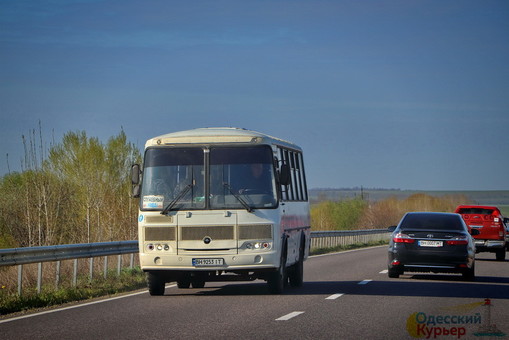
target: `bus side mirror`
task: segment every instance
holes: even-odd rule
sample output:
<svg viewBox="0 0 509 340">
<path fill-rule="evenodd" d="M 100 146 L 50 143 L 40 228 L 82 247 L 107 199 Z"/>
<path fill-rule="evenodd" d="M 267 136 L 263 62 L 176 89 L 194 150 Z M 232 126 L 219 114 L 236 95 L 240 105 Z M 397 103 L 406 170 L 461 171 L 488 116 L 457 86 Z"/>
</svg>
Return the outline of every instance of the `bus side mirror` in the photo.
<svg viewBox="0 0 509 340">
<path fill-rule="evenodd" d="M 131 168 L 131 180 L 133 185 L 135 185 L 139 184 L 140 178 L 140 165 L 138 164 L 134 164 Z"/>
<path fill-rule="evenodd" d="M 279 183 L 282 185 L 289 185 L 291 181 L 290 171 L 290 167 L 286 164 L 285 163 L 281 165 L 279 175 Z"/>
<path fill-rule="evenodd" d="M 133 185 L 133 189 L 132 194 L 134 198 L 136 198 L 140 197 L 140 175 L 141 171 L 140 166 L 139 164 L 133 164 L 131 168 L 131 181 Z"/>
</svg>

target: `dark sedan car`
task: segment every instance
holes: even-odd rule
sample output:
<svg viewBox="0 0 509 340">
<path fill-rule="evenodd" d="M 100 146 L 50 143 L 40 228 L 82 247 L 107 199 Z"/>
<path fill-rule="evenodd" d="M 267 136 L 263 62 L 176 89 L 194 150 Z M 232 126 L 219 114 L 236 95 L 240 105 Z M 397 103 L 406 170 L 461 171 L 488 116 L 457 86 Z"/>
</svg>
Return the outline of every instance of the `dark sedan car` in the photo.
<svg viewBox="0 0 509 340">
<path fill-rule="evenodd" d="M 388 264 L 388 276 L 395 279 L 405 272 L 461 273 L 465 279 L 472 280 L 475 276 L 475 245 L 466 225 L 460 214 L 448 213 L 424 212 L 413 212 L 405 214 L 398 226 L 389 227 L 389 231 L 393 232 L 389 245 Z M 474 234 L 478 230 L 473 229 L 470 233 Z"/>
</svg>

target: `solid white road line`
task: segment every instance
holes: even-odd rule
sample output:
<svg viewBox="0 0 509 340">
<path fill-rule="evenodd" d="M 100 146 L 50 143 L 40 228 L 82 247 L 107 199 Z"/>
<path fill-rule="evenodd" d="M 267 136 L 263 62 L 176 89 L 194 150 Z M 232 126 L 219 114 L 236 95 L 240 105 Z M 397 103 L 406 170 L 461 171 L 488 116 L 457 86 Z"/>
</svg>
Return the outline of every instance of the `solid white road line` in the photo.
<svg viewBox="0 0 509 340">
<path fill-rule="evenodd" d="M 115 300 L 129 297 L 144 294 L 149 291 L 146 290 L 138 292 L 124 295 L 95 301 L 80 304 L 67 307 L 59 308 L 40 312 L 7 319 L 3 320 L 0 320 L 0 324 L 18 320 L 37 316 L 52 313 L 63 311 L 71 309 L 79 308 L 91 305 L 107 302 Z M 178 286 L 175 284 L 170 285 L 164 288 L 172 288 Z"/>
<path fill-rule="evenodd" d="M 302 311 L 296 311 L 291 313 L 290 313 L 281 317 L 277 319 L 274 320 L 276 321 L 286 321 L 291 319 L 299 315 L 305 313 Z"/>
<path fill-rule="evenodd" d="M 378 273 L 383 274 L 387 274 L 388 272 L 388 270 L 386 269 L 384 270 L 383 270 L 380 272 Z"/>
<path fill-rule="evenodd" d="M 339 294 L 334 294 L 326 298 L 326 300 L 334 300 L 342 296 L 343 295 L 345 294 L 341 293 L 337 293 Z"/>
</svg>

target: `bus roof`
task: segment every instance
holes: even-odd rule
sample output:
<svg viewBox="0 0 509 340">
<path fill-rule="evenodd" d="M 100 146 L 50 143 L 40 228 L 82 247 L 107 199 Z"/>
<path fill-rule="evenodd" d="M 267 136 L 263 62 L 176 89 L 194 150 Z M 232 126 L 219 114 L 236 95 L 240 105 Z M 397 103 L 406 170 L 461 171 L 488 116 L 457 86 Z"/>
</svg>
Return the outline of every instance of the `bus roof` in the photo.
<svg viewBox="0 0 509 340">
<path fill-rule="evenodd" d="M 301 148 L 291 142 L 275 137 L 270 136 L 259 132 L 241 128 L 229 127 L 216 127 L 214 128 L 199 128 L 190 130 L 175 132 L 151 138 L 146 142 L 145 147 L 156 146 L 182 144 L 199 144 L 203 145 L 212 144 L 236 143 L 265 144 L 272 144 L 281 145 L 293 149 L 301 151 Z"/>
</svg>

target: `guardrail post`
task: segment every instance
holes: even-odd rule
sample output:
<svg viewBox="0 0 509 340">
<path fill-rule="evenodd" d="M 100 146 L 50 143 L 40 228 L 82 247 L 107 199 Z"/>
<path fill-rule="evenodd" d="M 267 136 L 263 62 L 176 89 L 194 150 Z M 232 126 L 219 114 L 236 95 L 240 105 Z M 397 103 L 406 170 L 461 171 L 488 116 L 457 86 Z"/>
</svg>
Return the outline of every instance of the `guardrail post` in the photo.
<svg viewBox="0 0 509 340">
<path fill-rule="evenodd" d="M 132 270 L 133 269 L 134 261 L 134 255 L 132 252 L 130 255 L 130 267 L 128 267 Z"/>
<path fill-rule="evenodd" d="M 75 287 L 77 286 L 77 279 L 78 263 L 78 259 L 74 259 L 73 268 L 73 275 L 72 286 Z"/>
<path fill-rule="evenodd" d="M 55 285 L 55 289 L 58 290 L 60 281 L 60 273 L 61 261 L 56 261 L 56 270 Z"/>
<path fill-rule="evenodd" d="M 18 265 L 18 295 L 21 296 L 22 294 L 22 288 L 23 270 L 23 265 L 19 264 L 21 265 Z"/>
<path fill-rule="evenodd" d="M 104 256 L 104 265 L 103 274 L 105 280 L 107 278 L 108 264 L 108 257 L 106 256 Z"/>
<path fill-rule="evenodd" d="M 93 269 L 94 259 L 95 258 L 91 257 L 89 259 L 89 282 L 92 283 L 93 277 Z"/>
<path fill-rule="evenodd" d="M 122 263 L 122 255 L 118 255 L 117 273 L 117 276 L 120 276 Z"/>
<path fill-rule="evenodd" d="M 39 262 L 38 264 L 38 268 L 37 285 L 37 293 L 39 294 L 41 293 L 42 285 L 42 266 L 43 266 L 42 262 Z"/>
</svg>

